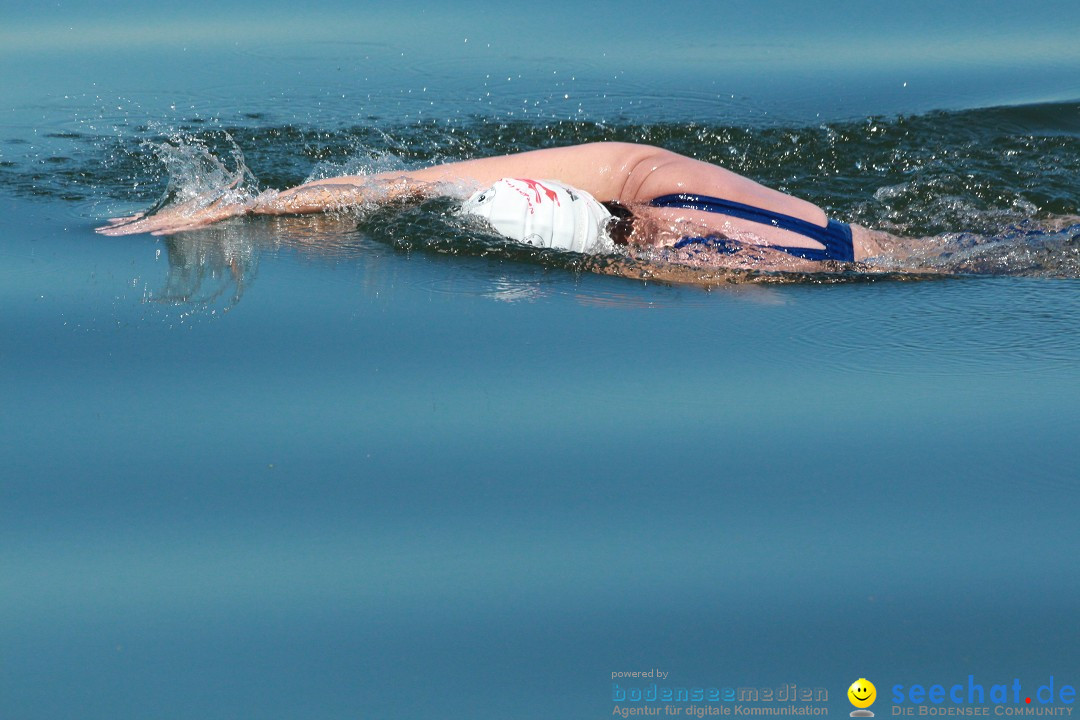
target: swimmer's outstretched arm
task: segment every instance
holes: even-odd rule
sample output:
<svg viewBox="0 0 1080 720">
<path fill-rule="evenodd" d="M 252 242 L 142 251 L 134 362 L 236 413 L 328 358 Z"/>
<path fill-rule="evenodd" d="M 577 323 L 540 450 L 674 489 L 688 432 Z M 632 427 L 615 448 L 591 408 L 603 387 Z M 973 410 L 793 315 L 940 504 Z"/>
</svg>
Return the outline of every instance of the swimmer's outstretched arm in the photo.
<svg viewBox="0 0 1080 720">
<path fill-rule="evenodd" d="M 242 215 L 274 215 L 319 213 L 375 201 L 389 201 L 405 196 L 420 196 L 442 194 L 467 196 L 472 190 L 511 176 L 558 180 L 587 191 L 601 199 L 619 199 L 623 193 L 626 179 L 645 159 L 653 155 L 673 154 L 653 147 L 619 143 L 598 143 L 540 150 L 510 155 L 448 163 L 415 170 L 387 172 L 361 176 L 344 176 L 316 181 L 283 191 L 268 191 L 247 202 L 231 200 L 227 191 L 216 198 L 198 198 L 183 204 L 164 208 L 154 214 L 112 219 L 110 225 L 99 229 L 102 233 L 112 235 L 139 233 L 168 234 L 199 228 L 225 219 Z"/>
<path fill-rule="evenodd" d="M 723 168 L 656 147 L 629 143 L 602 142 L 449 163 L 411 171 L 395 171 L 366 176 L 346 176 L 316 181 L 283 191 L 269 191 L 248 202 L 231 201 L 227 192 L 216 198 L 200 198 L 181 205 L 167 207 L 152 215 L 117 218 L 98 231 L 111 235 L 139 233 L 169 234 L 199 228 L 231 217 L 260 214 L 298 214 L 324 212 L 372 201 L 437 194 L 462 195 L 506 177 L 552 179 L 583 189 L 602 201 L 615 201 L 628 205 L 644 203 L 666 193 L 689 192 L 718 196 L 795 216 L 823 225 L 826 217 L 820 209 L 807 202 L 766 187 Z"/>
</svg>

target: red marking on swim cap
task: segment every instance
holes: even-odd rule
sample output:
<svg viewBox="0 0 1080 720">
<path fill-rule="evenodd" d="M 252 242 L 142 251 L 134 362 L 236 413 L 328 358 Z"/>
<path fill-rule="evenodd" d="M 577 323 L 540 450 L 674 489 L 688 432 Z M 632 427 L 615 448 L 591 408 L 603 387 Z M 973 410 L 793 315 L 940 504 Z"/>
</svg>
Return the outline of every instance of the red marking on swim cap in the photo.
<svg viewBox="0 0 1080 720">
<path fill-rule="evenodd" d="M 561 205 L 556 192 L 536 181 L 527 179 L 518 178 L 518 181 L 526 184 L 536 195 L 536 200 L 538 203 L 542 201 L 540 191 L 543 190 L 544 194 L 558 205 Z"/>
</svg>

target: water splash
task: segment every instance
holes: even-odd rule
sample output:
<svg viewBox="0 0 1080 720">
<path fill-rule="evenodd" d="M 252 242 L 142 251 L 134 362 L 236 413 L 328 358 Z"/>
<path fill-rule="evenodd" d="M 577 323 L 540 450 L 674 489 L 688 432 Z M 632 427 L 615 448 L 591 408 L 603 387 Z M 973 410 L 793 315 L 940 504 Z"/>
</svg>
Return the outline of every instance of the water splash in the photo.
<svg viewBox="0 0 1080 720">
<path fill-rule="evenodd" d="M 243 151 L 228 132 L 200 136 L 176 131 L 164 140 L 142 142 L 143 147 L 155 157 L 165 171 L 167 185 L 161 197 L 147 213 L 152 213 L 166 207 L 188 203 L 201 207 L 220 201 L 228 203 L 243 204 L 258 195 L 258 181 L 246 164 Z"/>
<path fill-rule="evenodd" d="M 1056 230 L 1032 226 L 1036 223 L 1025 223 L 1005 235 L 994 237 L 982 237 L 965 234 L 946 236 L 936 255 L 926 258 L 923 263 L 947 273 L 957 274 L 1072 278 L 1080 278 L 1080 224 Z"/>
</svg>

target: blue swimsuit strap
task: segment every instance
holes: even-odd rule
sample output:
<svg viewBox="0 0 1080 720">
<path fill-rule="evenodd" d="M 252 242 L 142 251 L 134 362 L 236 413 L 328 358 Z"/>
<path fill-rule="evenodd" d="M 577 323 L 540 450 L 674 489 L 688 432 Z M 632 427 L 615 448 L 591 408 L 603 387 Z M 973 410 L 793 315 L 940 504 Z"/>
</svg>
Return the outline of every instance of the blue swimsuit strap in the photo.
<svg viewBox="0 0 1080 720">
<path fill-rule="evenodd" d="M 651 203 L 652 207 L 689 209 L 722 214 L 768 225 L 799 234 L 821 243 L 825 249 L 792 247 L 769 245 L 774 248 L 795 256 L 815 261 L 830 260 L 854 262 L 854 254 L 851 230 L 848 224 L 829 219 L 827 227 L 821 227 L 802 219 L 715 197 L 690 194 L 670 194 L 655 198 Z M 680 247 L 697 242 L 708 242 L 710 238 L 685 238 L 675 245 Z"/>
</svg>

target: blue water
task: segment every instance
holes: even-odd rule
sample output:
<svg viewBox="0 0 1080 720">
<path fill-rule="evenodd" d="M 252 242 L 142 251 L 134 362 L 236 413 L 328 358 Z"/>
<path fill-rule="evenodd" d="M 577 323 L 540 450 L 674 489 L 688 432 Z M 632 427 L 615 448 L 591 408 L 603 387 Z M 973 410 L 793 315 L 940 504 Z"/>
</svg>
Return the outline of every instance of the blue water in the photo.
<svg viewBox="0 0 1080 720">
<path fill-rule="evenodd" d="M 1080 279 L 1066 271 L 1049 277 L 967 276 L 928 281 L 698 287 L 639 282 L 496 252 L 441 251 L 438 222 L 261 220 L 182 241 L 94 235 L 102 217 L 147 206 L 166 184 L 152 150 L 163 134 L 227 129 L 261 183 L 279 186 L 386 151 L 403 160 L 467 156 L 580 132 L 649 138 L 687 146 L 695 135 L 734 134 L 754 152 L 737 167 L 857 218 L 927 232 L 978 230 L 1077 212 L 1077 20 L 1075 4 L 917 3 L 880 7 L 858 3 L 572 8 L 544 16 L 530 6 L 468 10 L 423 6 L 192 4 L 167 9 L 68 2 L 45 8 L 6 8 L 0 42 L 0 635 L 0 716 L 15 718 L 611 718 L 613 672 L 662 668 L 676 686 L 826 687 L 829 716 L 847 716 L 846 687 L 862 676 L 878 684 L 877 717 L 893 714 L 892 685 L 967 683 L 1080 684 L 1078 593 Z M 832 147 L 829 183 L 815 183 L 808 157 L 776 150 L 789 135 L 802 147 L 863 131 L 866 137 Z"/>
</svg>

